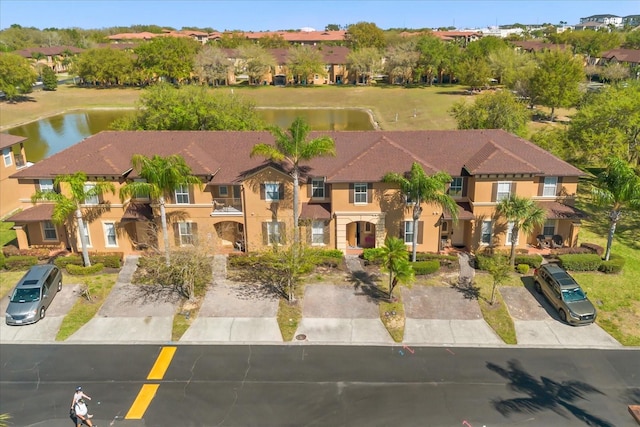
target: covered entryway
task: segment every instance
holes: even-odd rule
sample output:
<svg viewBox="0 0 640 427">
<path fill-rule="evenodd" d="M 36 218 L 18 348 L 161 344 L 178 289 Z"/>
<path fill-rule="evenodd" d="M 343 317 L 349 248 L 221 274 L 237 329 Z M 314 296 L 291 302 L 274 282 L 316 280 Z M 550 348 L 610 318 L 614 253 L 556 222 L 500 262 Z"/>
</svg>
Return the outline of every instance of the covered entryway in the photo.
<svg viewBox="0 0 640 427">
<path fill-rule="evenodd" d="M 214 224 L 214 228 L 218 243 L 221 249 L 229 251 L 245 251 L 244 230 L 244 226 L 242 223 L 234 221 L 223 221 Z"/>
<path fill-rule="evenodd" d="M 358 249 L 378 247 L 383 245 L 386 231 L 384 223 L 385 213 L 378 212 L 366 214 L 364 213 L 353 213 L 335 212 L 336 224 L 336 248 L 346 252 L 347 249 Z"/>
</svg>

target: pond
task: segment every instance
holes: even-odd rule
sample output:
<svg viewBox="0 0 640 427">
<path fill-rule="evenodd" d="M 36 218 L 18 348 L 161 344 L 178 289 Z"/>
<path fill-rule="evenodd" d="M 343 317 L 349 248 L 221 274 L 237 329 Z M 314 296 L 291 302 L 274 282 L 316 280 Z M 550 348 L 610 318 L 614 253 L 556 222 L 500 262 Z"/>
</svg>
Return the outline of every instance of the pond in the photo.
<svg viewBox="0 0 640 427">
<path fill-rule="evenodd" d="M 37 162 L 69 147 L 92 135 L 108 129 L 112 122 L 123 115 L 132 114 L 133 110 L 89 110 L 65 113 L 46 118 L 7 130 L 9 134 L 26 137 L 25 148 L 27 160 L 31 162 Z M 303 117 L 313 130 L 374 130 L 370 116 L 366 111 L 358 109 L 276 109 L 260 108 L 256 110 L 266 123 L 278 126 L 282 128 L 287 128 L 297 116 Z"/>
</svg>

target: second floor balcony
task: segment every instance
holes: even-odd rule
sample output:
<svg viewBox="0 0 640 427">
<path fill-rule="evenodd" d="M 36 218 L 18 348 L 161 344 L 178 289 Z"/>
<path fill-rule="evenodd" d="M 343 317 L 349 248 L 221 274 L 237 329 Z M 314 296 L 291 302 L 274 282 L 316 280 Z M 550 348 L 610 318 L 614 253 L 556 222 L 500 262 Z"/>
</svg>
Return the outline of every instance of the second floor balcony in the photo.
<svg viewBox="0 0 640 427">
<path fill-rule="evenodd" d="M 240 198 L 214 198 L 212 203 L 213 209 L 210 215 L 213 216 L 236 215 L 242 215 L 242 202 Z"/>
</svg>

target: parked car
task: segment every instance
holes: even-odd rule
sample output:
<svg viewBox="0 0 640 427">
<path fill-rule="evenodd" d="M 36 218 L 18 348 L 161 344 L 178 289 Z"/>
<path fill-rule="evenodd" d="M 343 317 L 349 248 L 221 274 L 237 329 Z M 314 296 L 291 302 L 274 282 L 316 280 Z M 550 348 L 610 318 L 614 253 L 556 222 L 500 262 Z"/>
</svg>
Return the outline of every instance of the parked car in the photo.
<svg viewBox="0 0 640 427">
<path fill-rule="evenodd" d="M 20 280 L 9 297 L 10 301 L 7 307 L 5 316 L 6 324 L 11 325 L 24 325 L 34 323 L 45 317 L 46 311 L 56 295 L 62 288 L 62 274 L 59 268 L 52 264 L 32 266 Z"/>
<path fill-rule="evenodd" d="M 561 267 L 555 264 L 545 264 L 535 270 L 534 274 L 535 288 L 537 292 L 543 294 L 546 298 L 557 311 L 562 321 L 574 325 L 584 325 L 593 323 L 596 318 L 596 310 L 594 306 L 588 298 L 586 294 L 572 276 Z"/>
</svg>

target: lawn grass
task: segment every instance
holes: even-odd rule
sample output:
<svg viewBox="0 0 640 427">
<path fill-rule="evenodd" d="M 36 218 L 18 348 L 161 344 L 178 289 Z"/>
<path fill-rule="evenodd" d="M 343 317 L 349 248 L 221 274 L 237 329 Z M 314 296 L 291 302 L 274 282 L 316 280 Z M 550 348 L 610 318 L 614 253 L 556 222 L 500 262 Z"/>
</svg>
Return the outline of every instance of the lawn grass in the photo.
<svg viewBox="0 0 640 427">
<path fill-rule="evenodd" d="M 25 274 L 26 270 L 21 271 L 0 271 L 0 298 L 3 298 L 8 295 L 10 291 L 14 288 L 21 277 Z"/>
<path fill-rule="evenodd" d="M 404 305 L 400 298 L 396 298 L 392 301 L 380 300 L 378 306 L 379 308 L 380 318 L 385 327 L 394 341 L 399 343 L 403 341 L 405 326 L 405 316 Z"/>
<path fill-rule="evenodd" d="M 479 293 L 478 302 L 484 319 L 487 323 L 506 344 L 517 344 L 515 326 L 499 291 L 496 290 L 494 303 L 490 304 L 493 287 L 493 279 L 490 274 L 483 272 L 477 272 L 474 279 L 474 286 L 476 286 Z M 503 283 L 502 286 L 515 286 L 522 283 L 516 275 L 512 273 L 507 282 Z"/>
<path fill-rule="evenodd" d="M 3 247 L 16 239 L 16 233 L 12 228 L 15 224 L 11 222 L 0 222 L 0 247 Z"/>
<path fill-rule="evenodd" d="M 56 341 L 64 341 L 94 317 L 106 299 L 116 282 L 117 277 L 117 273 L 100 274 L 89 276 L 73 276 L 70 278 L 65 272 L 63 281 L 77 283 L 87 287 L 91 296 L 91 301 L 84 297 L 79 298 L 64 318 L 59 331 L 56 337 Z"/>
<path fill-rule="evenodd" d="M 277 315 L 277 320 L 284 342 L 292 341 L 294 338 L 302 317 L 302 308 L 301 304 L 304 293 L 304 285 L 300 284 L 295 291 L 295 301 L 291 302 L 282 297 L 279 299 L 279 303 Z"/>
</svg>

